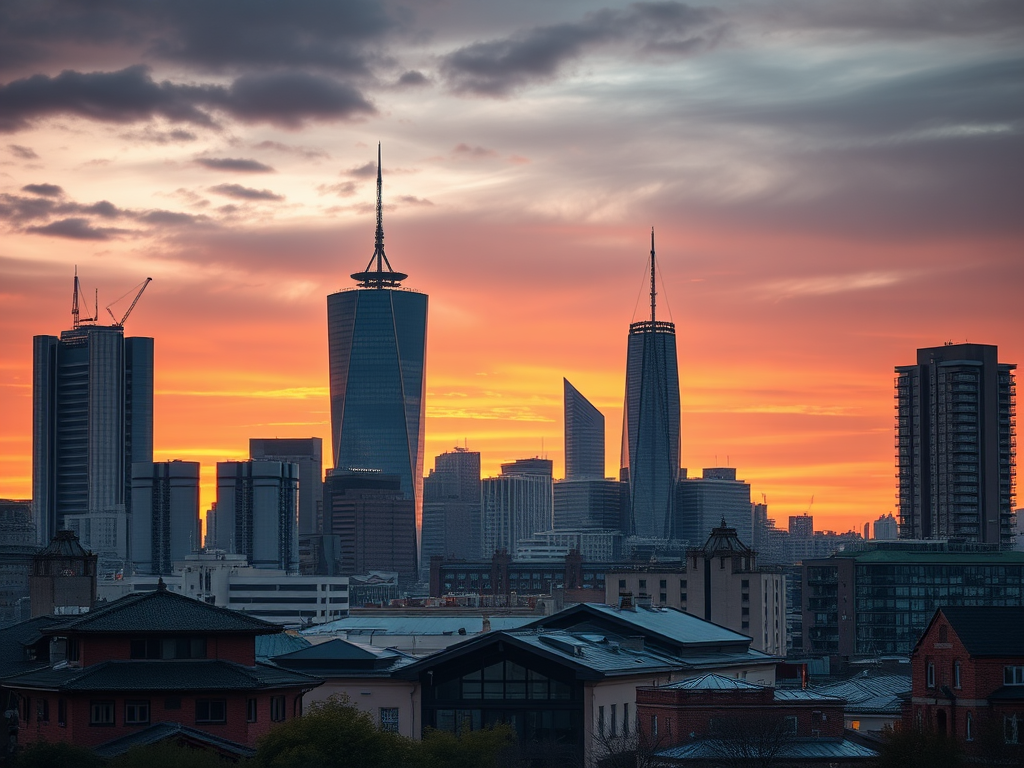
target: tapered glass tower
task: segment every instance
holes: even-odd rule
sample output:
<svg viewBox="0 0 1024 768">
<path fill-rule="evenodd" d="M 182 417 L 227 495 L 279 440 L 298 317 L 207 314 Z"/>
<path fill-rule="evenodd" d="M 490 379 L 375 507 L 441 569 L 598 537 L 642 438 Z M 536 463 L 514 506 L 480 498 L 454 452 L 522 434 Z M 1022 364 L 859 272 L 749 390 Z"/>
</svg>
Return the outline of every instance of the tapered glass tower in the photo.
<svg viewBox="0 0 1024 768">
<path fill-rule="evenodd" d="M 650 319 L 632 323 L 629 328 L 621 464 L 623 478 L 629 481 L 630 533 L 639 537 L 668 538 L 673 535 L 674 488 L 678 475 L 680 451 L 680 409 L 678 372 L 674 323 L 656 320 L 656 272 L 654 234 L 652 229 L 650 261 L 651 266 Z"/>
<path fill-rule="evenodd" d="M 416 536 L 399 540 L 418 543 L 421 521 L 424 436 L 424 404 L 427 295 L 400 287 L 407 275 L 394 271 L 385 254 L 382 220 L 380 150 L 378 146 L 376 232 L 374 252 L 365 270 L 351 275 L 358 286 L 327 296 L 333 455 L 335 469 L 372 469 L 401 477 L 401 491 L 415 503 Z M 416 563 L 416 548 L 408 556 Z"/>
</svg>

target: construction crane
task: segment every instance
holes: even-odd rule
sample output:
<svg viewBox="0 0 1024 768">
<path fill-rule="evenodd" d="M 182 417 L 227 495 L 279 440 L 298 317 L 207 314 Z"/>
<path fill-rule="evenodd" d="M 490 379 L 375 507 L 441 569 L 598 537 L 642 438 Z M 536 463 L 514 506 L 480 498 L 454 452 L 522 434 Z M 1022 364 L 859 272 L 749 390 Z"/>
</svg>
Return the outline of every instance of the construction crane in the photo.
<svg viewBox="0 0 1024 768">
<path fill-rule="evenodd" d="M 107 312 L 109 313 L 114 322 L 114 327 L 122 327 L 133 310 L 148 285 L 152 281 L 152 277 L 147 277 L 140 285 L 130 290 L 106 307 Z M 118 321 L 110 308 L 129 295 L 136 288 L 138 288 L 138 292 L 122 318 Z"/>
<path fill-rule="evenodd" d="M 82 292 L 80 281 L 77 274 L 77 265 L 75 268 L 72 309 L 73 327 L 76 330 L 82 322 L 94 322 L 98 320 L 98 289 L 96 290 L 95 299 L 95 309 L 92 317 L 80 318 L 79 299 Z M 86 309 L 88 305 L 86 302 Z"/>
</svg>

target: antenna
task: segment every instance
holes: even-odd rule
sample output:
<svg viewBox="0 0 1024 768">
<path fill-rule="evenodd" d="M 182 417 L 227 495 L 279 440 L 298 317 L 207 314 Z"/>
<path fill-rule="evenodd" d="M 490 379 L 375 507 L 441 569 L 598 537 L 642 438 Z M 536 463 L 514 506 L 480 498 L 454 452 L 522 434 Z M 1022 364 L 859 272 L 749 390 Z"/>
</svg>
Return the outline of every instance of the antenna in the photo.
<svg viewBox="0 0 1024 768">
<path fill-rule="evenodd" d="M 77 273 L 77 264 L 74 269 L 73 292 L 73 300 L 71 313 L 73 321 L 73 329 L 77 329 L 80 324 L 79 297 L 79 279 Z"/>
<path fill-rule="evenodd" d="M 651 320 L 653 329 L 655 321 L 656 293 L 656 278 L 655 255 L 655 248 L 654 229 L 652 226 L 651 233 L 651 289 L 650 293 L 651 307 Z"/>
<path fill-rule="evenodd" d="M 384 236 L 382 218 L 383 207 L 382 202 L 382 176 L 381 143 L 378 142 L 377 179 L 376 226 L 374 252 L 365 270 L 351 275 L 353 279 L 359 282 L 360 287 L 371 287 L 379 289 L 387 287 L 397 287 L 408 275 L 394 271 L 384 250 Z"/>
</svg>

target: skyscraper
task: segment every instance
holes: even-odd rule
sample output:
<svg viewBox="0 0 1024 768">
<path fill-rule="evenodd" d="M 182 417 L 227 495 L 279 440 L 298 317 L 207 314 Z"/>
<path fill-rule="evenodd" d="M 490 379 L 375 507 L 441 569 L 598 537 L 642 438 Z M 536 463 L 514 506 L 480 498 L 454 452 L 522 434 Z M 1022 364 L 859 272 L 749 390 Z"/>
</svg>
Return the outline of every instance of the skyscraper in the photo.
<svg viewBox="0 0 1024 768">
<path fill-rule="evenodd" d="M 511 555 L 515 554 L 518 543 L 538 532 L 551 530 L 553 524 L 552 461 L 544 459 L 532 458 L 501 465 L 501 476 L 482 479 L 481 508 L 483 520 L 482 534 L 485 556 L 493 555 L 495 551 L 504 550 Z"/>
<path fill-rule="evenodd" d="M 588 401 L 568 380 L 563 378 L 564 404 L 565 480 L 586 479 L 601 479 L 605 477 L 605 422 L 603 414 Z"/>
<path fill-rule="evenodd" d="M 294 463 L 299 466 L 299 487 L 298 530 L 300 535 L 320 533 L 323 510 L 323 484 L 322 439 L 318 437 L 308 438 L 250 438 L 250 459 L 271 460 Z"/>
<path fill-rule="evenodd" d="M 917 350 L 917 364 L 896 367 L 896 458 L 901 539 L 960 538 L 970 542 L 991 543 L 1008 549 L 1013 547 L 1013 518 L 1015 459 L 1014 434 L 1015 364 L 999 364 L 997 346 L 976 344 L 951 344 Z"/>
<path fill-rule="evenodd" d="M 79 282 L 75 275 L 72 328 L 58 336 L 38 335 L 33 338 L 33 502 L 38 544 L 47 544 L 59 530 L 67 527 L 69 514 L 77 517 L 103 541 L 110 554 L 122 558 L 127 555 L 126 516 L 130 513 L 132 462 L 153 460 L 153 338 L 124 336 L 123 320 L 111 326 L 96 325 L 95 318 L 80 321 L 78 308 Z M 91 514 L 97 520 L 83 520 Z"/>
<path fill-rule="evenodd" d="M 411 556 L 416 559 L 422 512 L 427 295 L 400 287 L 407 275 L 393 270 L 385 254 L 382 215 L 380 151 L 378 147 L 376 230 L 374 252 L 365 270 L 351 275 L 359 286 L 328 295 L 328 320 L 331 410 L 334 468 L 339 469 L 375 469 L 400 478 L 401 491 L 414 502 L 416 531 Z"/>
<path fill-rule="evenodd" d="M 435 466 L 424 480 L 424 505 L 421 550 L 421 568 L 429 566 L 430 556 L 437 555 L 472 560 L 482 557 L 481 536 L 481 484 L 480 453 L 457 447 L 452 451 L 438 455 L 435 459 Z"/>
<path fill-rule="evenodd" d="M 745 543 L 753 541 L 753 520 L 749 484 L 742 480 L 736 480 L 736 468 L 721 467 L 717 468 L 704 468 L 701 478 L 680 477 L 677 484 L 675 513 L 677 522 L 672 535 L 677 538 L 688 540 L 691 546 L 698 546 L 711 534 L 712 530 L 723 526 L 734 529 L 740 540 Z"/>
<path fill-rule="evenodd" d="M 645 538 L 669 538 L 672 532 L 675 486 L 680 464 L 680 408 L 678 372 L 674 323 L 656 320 L 656 272 L 653 229 L 651 239 L 651 259 L 650 319 L 630 324 L 628 339 L 622 451 L 621 456 L 622 478 L 629 481 L 630 533 Z"/>
<path fill-rule="evenodd" d="M 293 573 L 298 571 L 298 544 L 297 517 L 299 470 L 298 465 L 288 462 L 251 460 L 221 462 L 217 463 L 217 511 L 214 519 L 215 547 L 232 553 L 245 555 L 252 567 L 282 570 Z"/>
<path fill-rule="evenodd" d="M 130 525 L 131 559 L 137 574 L 173 574 L 173 563 L 183 560 L 201 547 L 199 508 L 200 464 L 196 462 L 175 460 L 166 462 L 135 462 L 132 467 L 132 515 Z"/>
</svg>

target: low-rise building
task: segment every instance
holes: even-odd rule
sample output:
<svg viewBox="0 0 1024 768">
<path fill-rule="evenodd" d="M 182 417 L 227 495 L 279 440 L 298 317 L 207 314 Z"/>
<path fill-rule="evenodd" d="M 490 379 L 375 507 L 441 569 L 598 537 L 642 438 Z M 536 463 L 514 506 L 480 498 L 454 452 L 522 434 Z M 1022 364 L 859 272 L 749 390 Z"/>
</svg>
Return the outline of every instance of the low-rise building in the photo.
<svg viewBox="0 0 1024 768">
<path fill-rule="evenodd" d="M 844 699 L 844 722 L 847 729 L 868 733 L 880 733 L 887 727 L 893 727 L 901 718 L 902 698 L 910 693 L 911 678 L 905 675 L 889 674 L 874 675 L 865 672 L 847 680 L 809 686 L 809 690 L 822 694 Z"/>
</svg>

